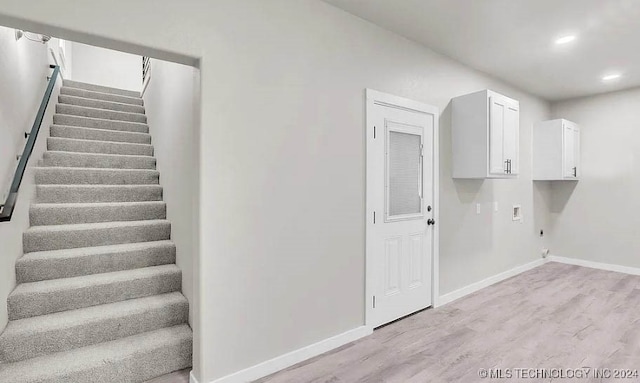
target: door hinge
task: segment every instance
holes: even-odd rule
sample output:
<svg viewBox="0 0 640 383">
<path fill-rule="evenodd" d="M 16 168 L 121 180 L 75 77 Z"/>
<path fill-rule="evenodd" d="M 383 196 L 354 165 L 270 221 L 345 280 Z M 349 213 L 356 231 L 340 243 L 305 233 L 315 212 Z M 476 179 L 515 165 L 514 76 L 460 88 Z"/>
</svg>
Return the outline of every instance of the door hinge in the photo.
<svg viewBox="0 0 640 383">
<path fill-rule="evenodd" d="M 372 307 L 375 308 L 376 308 L 376 297 L 374 294 L 372 301 Z"/>
</svg>

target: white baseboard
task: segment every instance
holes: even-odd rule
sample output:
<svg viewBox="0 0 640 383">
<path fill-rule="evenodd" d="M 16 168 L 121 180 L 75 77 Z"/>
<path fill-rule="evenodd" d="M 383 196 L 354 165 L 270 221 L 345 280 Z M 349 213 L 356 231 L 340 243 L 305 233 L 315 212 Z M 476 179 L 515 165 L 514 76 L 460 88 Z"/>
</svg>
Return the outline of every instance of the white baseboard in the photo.
<svg viewBox="0 0 640 383">
<path fill-rule="evenodd" d="M 440 296 L 438 306 L 441 306 L 452 302 L 465 296 L 497 283 L 514 276 L 542 265 L 549 261 L 546 259 L 540 259 L 495 275 L 444 295 Z"/>
<path fill-rule="evenodd" d="M 567 264 L 597 269 L 617 272 L 634 275 L 640 275 L 640 268 L 631 267 L 597 262 L 579 259 L 563 257 L 552 255 L 548 257 L 549 261 L 557 262 Z"/>
<path fill-rule="evenodd" d="M 196 379 L 194 374 L 193 371 L 194 370 L 191 370 L 189 376 L 189 383 L 199 383 L 197 379 Z"/>
<path fill-rule="evenodd" d="M 215 380 L 210 383 L 244 383 L 259 379 L 266 376 L 316 356 L 339 347 L 351 342 L 372 334 L 372 328 L 366 326 L 362 326 L 357 328 L 288 353 L 240 371 Z M 192 373 L 190 379 L 190 383 L 198 383 Z"/>
</svg>

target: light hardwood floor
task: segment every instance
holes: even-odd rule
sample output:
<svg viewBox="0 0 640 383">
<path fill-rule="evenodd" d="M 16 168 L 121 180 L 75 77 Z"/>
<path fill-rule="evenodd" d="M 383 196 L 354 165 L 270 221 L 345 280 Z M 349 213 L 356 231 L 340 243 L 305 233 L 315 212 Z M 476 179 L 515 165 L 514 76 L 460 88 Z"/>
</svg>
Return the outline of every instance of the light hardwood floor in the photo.
<svg viewBox="0 0 640 383">
<path fill-rule="evenodd" d="M 482 368 L 578 368 L 583 367 L 640 369 L 640 277 L 556 263 L 549 263 L 487 288 L 440 308 L 426 310 L 377 330 L 370 336 L 257 381 L 263 383 L 331 382 L 336 383 L 369 382 L 462 382 L 499 381 L 479 378 L 478 370 Z M 552 379 L 501 380 L 505 381 L 548 382 Z M 601 381 L 591 378 L 571 381 Z M 638 379 L 624 379 L 619 381 L 638 381 Z"/>
</svg>

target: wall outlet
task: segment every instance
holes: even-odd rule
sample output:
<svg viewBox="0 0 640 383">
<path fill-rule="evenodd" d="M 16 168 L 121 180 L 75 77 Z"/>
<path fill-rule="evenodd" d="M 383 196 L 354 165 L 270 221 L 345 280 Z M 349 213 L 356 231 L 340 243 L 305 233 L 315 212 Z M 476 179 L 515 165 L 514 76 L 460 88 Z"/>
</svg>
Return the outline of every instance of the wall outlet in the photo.
<svg viewBox="0 0 640 383">
<path fill-rule="evenodd" d="M 476 205 L 476 214 L 479 215 L 481 214 L 481 205 L 482 204 L 478 203 Z"/>
<path fill-rule="evenodd" d="M 523 218 L 521 205 L 513 205 L 512 218 L 513 221 L 522 221 Z"/>
<path fill-rule="evenodd" d="M 498 212 L 498 203 L 496 200 L 493 204 L 493 206 L 494 212 Z"/>
</svg>

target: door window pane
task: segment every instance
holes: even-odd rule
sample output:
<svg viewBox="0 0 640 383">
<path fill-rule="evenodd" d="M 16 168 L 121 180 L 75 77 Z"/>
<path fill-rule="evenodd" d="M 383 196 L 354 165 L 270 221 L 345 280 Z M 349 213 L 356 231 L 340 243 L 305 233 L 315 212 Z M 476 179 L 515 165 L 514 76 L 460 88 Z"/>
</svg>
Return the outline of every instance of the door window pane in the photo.
<svg viewBox="0 0 640 383">
<path fill-rule="evenodd" d="M 389 134 L 387 182 L 388 182 L 388 208 L 389 216 L 394 216 L 421 213 L 421 192 L 422 186 L 421 167 L 421 136 L 419 135 L 390 131 Z"/>
</svg>

